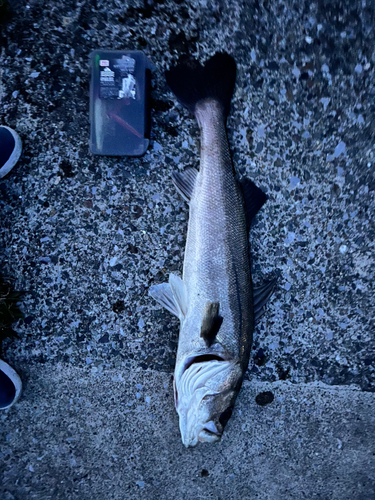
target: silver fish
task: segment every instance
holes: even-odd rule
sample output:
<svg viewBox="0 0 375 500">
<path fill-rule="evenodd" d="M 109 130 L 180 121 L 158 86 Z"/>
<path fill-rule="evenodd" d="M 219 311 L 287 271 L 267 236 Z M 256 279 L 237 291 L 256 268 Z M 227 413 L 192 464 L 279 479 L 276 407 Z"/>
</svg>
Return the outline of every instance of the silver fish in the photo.
<svg viewBox="0 0 375 500">
<path fill-rule="evenodd" d="M 189 220 L 182 279 L 171 273 L 168 283 L 152 286 L 148 293 L 180 320 L 180 333 L 174 378 L 175 404 L 178 413 L 182 440 L 185 446 L 194 446 L 199 442 L 218 442 L 231 413 L 249 361 L 254 323 L 254 309 L 248 238 L 248 225 L 243 192 L 234 175 L 226 133 L 225 123 L 235 82 L 236 66 L 232 56 L 221 53 L 212 57 L 203 68 L 196 60 L 179 64 L 166 73 L 167 83 L 180 101 L 195 114 L 200 130 L 201 140 L 200 171 L 191 168 L 173 175 L 173 180 L 178 190 L 189 203 Z M 250 181 L 246 181 L 246 196 L 249 202 L 247 209 L 250 220 L 266 201 L 266 195 Z M 257 306 L 262 305 L 273 289 L 269 284 L 257 294 Z"/>
</svg>

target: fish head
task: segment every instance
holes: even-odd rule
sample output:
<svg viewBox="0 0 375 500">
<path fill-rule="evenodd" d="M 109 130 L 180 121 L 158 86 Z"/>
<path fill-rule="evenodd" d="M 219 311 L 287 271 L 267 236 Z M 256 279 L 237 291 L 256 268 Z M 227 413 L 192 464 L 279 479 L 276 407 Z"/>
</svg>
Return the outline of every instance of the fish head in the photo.
<svg viewBox="0 0 375 500">
<path fill-rule="evenodd" d="M 233 406 L 242 382 L 243 373 L 238 362 L 221 359 L 217 356 L 205 356 L 189 357 L 181 366 L 176 368 L 174 387 L 175 387 L 175 401 L 176 409 L 179 415 L 179 423 L 183 443 L 186 447 L 194 446 L 199 442 L 216 442 L 220 440 L 226 424 L 232 413 Z"/>
</svg>

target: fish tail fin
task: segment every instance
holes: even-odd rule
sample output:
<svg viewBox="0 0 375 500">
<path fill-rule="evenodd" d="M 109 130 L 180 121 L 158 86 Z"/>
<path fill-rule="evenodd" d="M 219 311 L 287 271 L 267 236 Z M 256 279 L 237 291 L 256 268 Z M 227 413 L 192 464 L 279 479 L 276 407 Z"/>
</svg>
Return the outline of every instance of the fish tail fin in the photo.
<svg viewBox="0 0 375 500">
<path fill-rule="evenodd" d="M 194 114 L 197 103 L 206 99 L 213 99 L 219 102 L 222 106 L 225 118 L 228 115 L 236 77 L 236 65 L 234 60 L 228 53 L 217 53 L 208 60 L 203 67 L 198 61 L 190 59 L 180 62 L 176 65 L 166 72 L 166 80 L 168 85 L 179 101 Z"/>
</svg>

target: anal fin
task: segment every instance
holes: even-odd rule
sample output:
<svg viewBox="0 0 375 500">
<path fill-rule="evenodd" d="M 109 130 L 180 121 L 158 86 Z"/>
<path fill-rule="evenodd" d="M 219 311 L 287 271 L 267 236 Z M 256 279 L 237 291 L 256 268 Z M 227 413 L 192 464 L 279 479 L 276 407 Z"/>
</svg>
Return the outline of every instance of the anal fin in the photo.
<svg viewBox="0 0 375 500">
<path fill-rule="evenodd" d="M 211 346 L 214 342 L 217 334 L 221 326 L 223 319 L 219 314 L 219 310 L 220 306 L 219 302 L 211 303 L 213 302 L 207 302 L 204 309 L 200 335 L 204 340 L 207 346 Z"/>
</svg>

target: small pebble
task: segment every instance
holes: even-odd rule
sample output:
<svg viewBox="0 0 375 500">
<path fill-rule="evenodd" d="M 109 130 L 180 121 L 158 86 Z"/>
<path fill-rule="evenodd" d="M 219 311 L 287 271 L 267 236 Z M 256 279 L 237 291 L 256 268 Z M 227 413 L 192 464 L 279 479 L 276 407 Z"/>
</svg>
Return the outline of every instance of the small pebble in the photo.
<svg viewBox="0 0 375 500">
<path fill-rule="evenodd" d="M 292 71 L 293 75 L 297 78 L 299 78 L 300 74 L 300 71 L 298 67 L 294 67 Z"/>
<path fill-rule="evenodd" d="M 345 142 L 341 141 L 336 147 L 334 153 L 334 157 L 338 157 L 343 153 L 345 152 L 346 146 Z"/>
<path fill-rule="evenodd" d="M 115 256 L 111 258 L 110 263 L 109 262 L 110 267 L 114 267 L 116 264 L 118 260 L 117 256 Z"/>
<path fill-rule="evenodd" d="M 138 322 L 138 327 L 141 329 L 143 329 L 145 325 L 144 321 L 141 317 L 140 320 Z"/>
<path fill-rule="evenodd" d="M 257 133 L 260 138 L 264 138 L 265 136 L 265 127 L 262 125 L 258 127 L 257 132 Z"/>
<path fill-rule="evenodd" d="M 39 263 L 40 262 L 47 264 L 51 262 L 51 259 L 48 257 L 40 257 L 39 259 Z"/>
<path fill-rule="evenodd" d="M 327 108 L 329 103 L 330 103 L 330 98 L 326 97 L 325 98 L 321 98 L 320 101 L 323 105 L 324 109 L 325 112 Z"/>
<path fill-rule="evenodd" d="M 290 178 L 290 183 L 289 187 L 291 188 L 295 188 L 299 183 L 300 185 L 300 179 L 298 177 L 294 176 L 293 176 L 291 177 Z"/>
<path fill-rule="evenodd" d="M 295 239 L 295 234 L 294 232 L 290 232 L 286 238 L 285 237 L 284 244 L 287 244 L 285 245 L 292 243 Z"/>
</svg>

